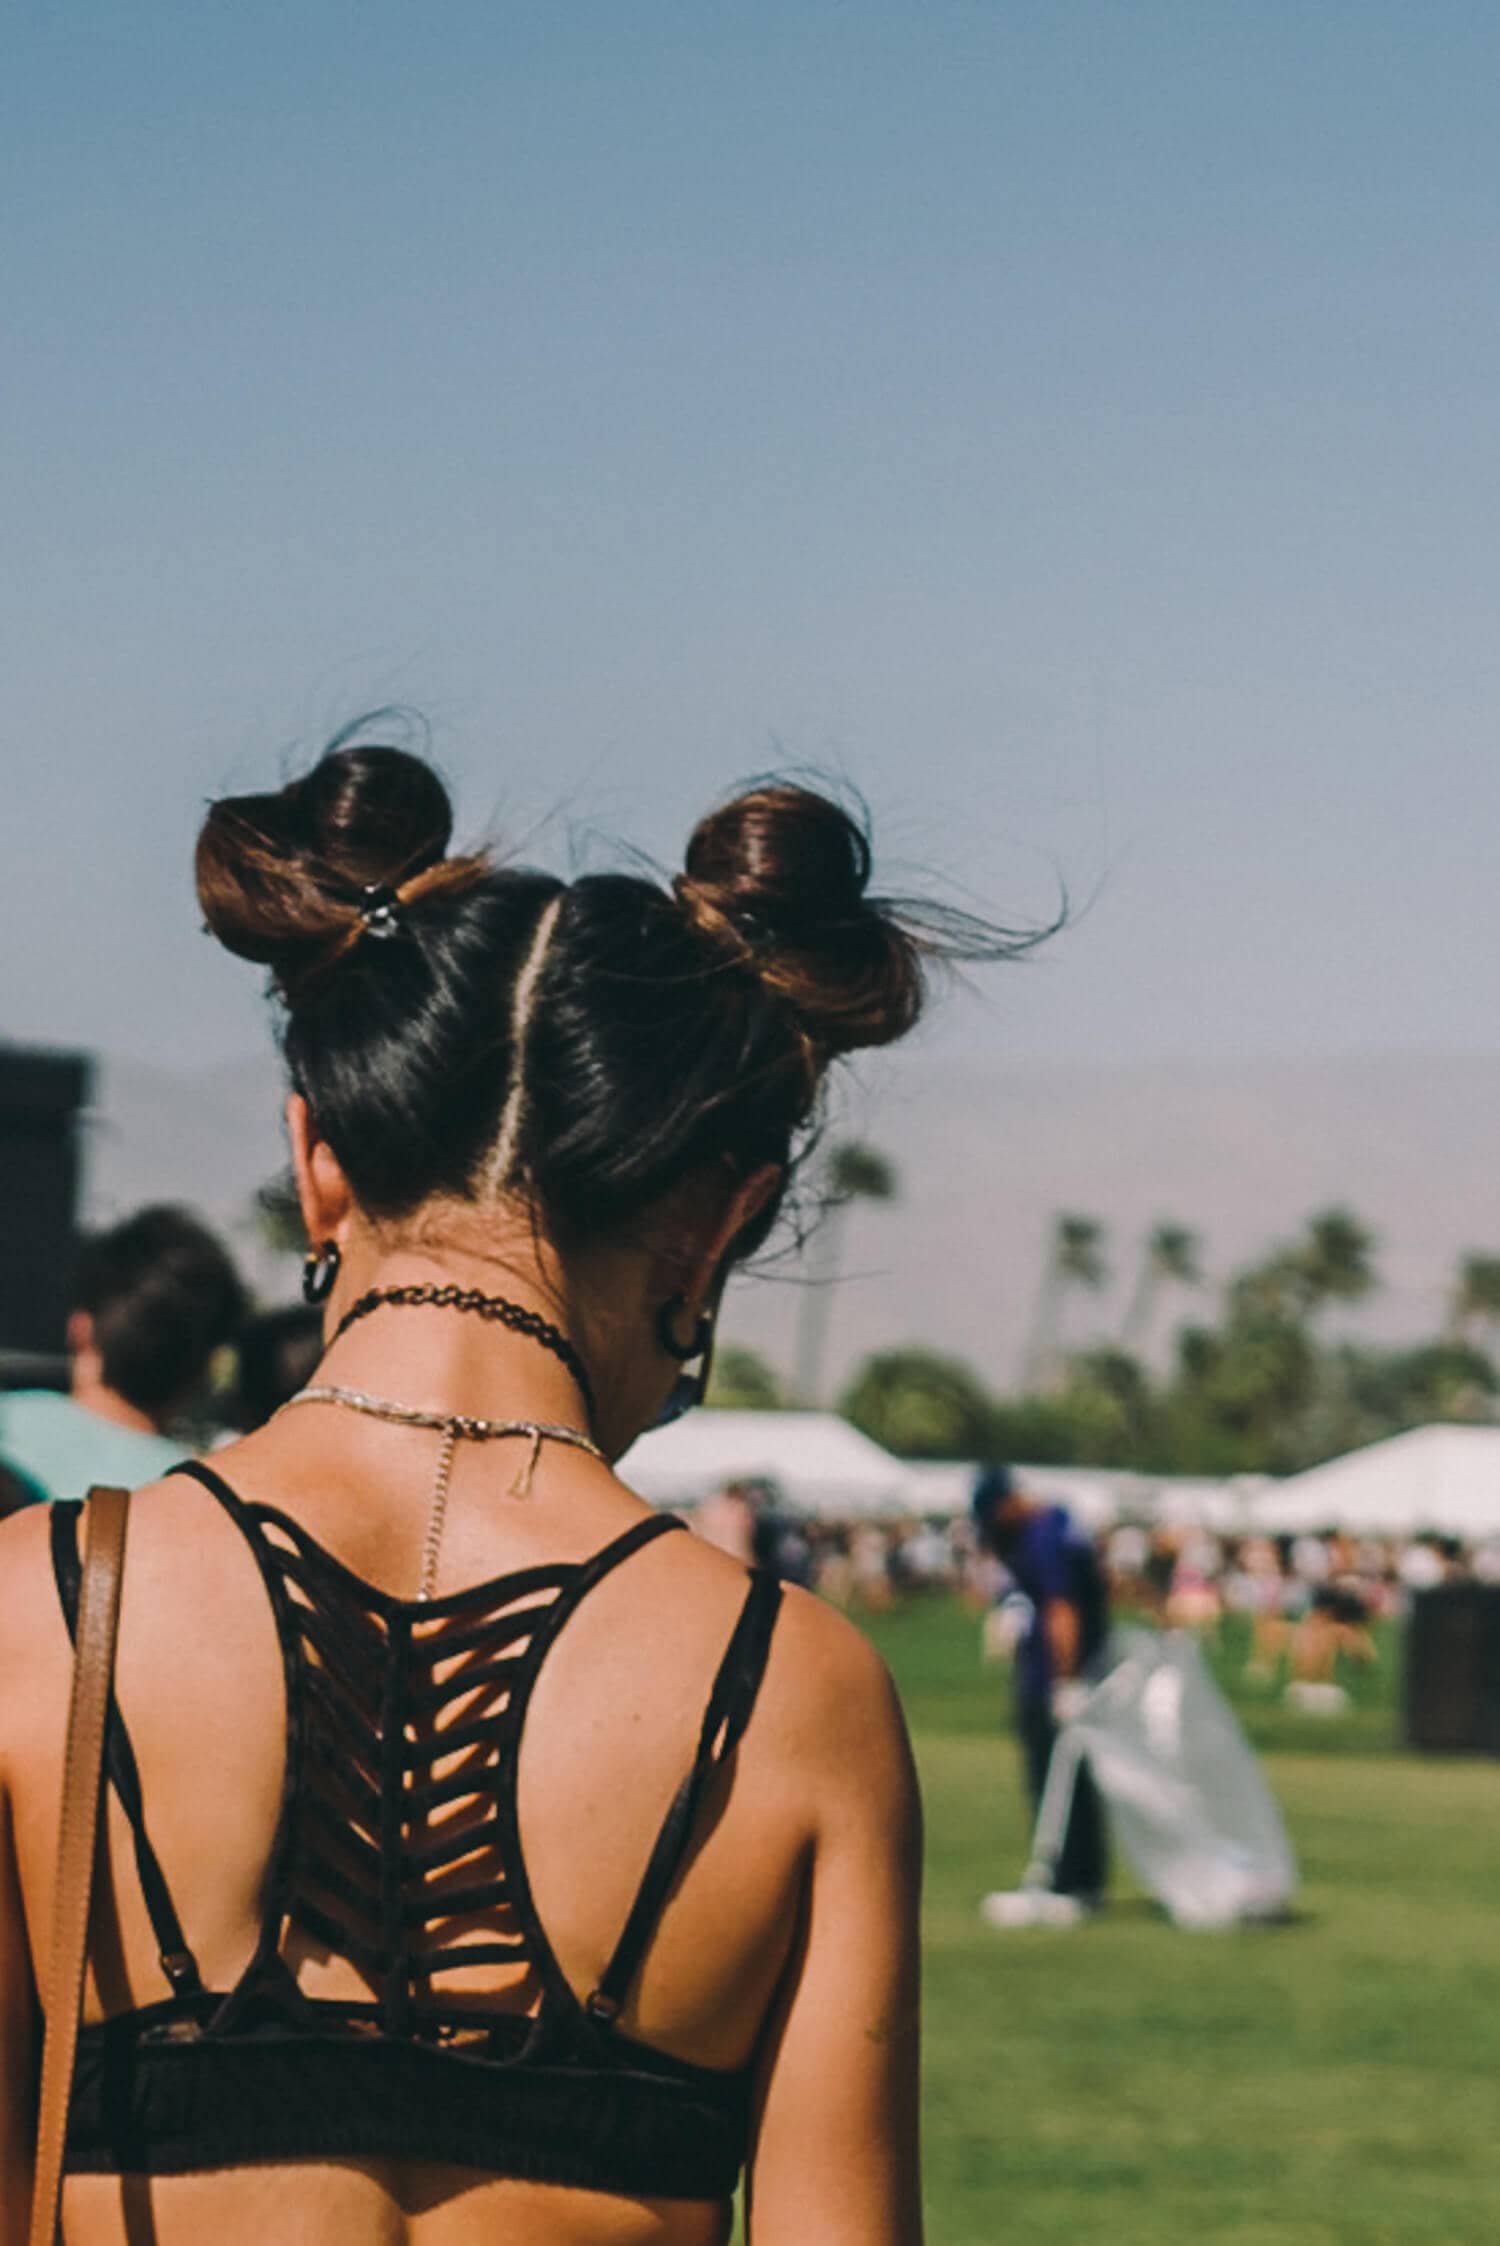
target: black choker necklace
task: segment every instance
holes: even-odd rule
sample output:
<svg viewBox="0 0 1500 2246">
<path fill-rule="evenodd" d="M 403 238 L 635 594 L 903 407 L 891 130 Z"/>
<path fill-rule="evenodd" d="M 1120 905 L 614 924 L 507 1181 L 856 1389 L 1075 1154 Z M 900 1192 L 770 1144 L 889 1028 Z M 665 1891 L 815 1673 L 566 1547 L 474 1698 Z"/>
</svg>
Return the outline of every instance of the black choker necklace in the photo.
<svg viewBox="0 0 1500 2246">
<path fill-rule="evenodd" d="M 580 1355 L 561 1330 L 536 1311 L 498 1295 L 490 1295 L 476 1289 L 463 1290 L 451 1283 L 442 1285 L 428 1283 L 373 1289 L 359 1298 L 340 1320 L 329 1343 L 336 1342 L 352 1325 L 382 1306 L 433 1306 L 476 1315 L 530 1339 L 550 1351 L 571 1374 L 582 1396 L 591 1425 L 596 1415 L 592 1385 Z"/>
</svg>

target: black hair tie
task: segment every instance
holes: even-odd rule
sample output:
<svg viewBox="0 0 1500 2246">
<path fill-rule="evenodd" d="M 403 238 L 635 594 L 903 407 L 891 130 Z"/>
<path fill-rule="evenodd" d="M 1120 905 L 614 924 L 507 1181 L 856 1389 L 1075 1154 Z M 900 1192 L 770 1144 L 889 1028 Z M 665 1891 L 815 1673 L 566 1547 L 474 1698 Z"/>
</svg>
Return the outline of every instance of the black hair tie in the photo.
<svg viewBox="0 0 1500 2246">
<path fill-rule="evenodd" d="M 399 912 L 400 901 L 397 890 L 389 884 L 372 884 L 363 886 L 361 893 L 360 915 L 367 933 L 378 940 L 388 940 L 402 931 Z"/>
</svg>

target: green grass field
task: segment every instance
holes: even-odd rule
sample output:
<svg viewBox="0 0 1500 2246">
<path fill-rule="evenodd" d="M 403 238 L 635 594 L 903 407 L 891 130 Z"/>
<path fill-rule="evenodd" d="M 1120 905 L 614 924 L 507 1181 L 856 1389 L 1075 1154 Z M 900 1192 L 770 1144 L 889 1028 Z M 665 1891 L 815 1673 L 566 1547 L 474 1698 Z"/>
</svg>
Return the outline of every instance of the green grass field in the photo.
<svg viewBox="0 0 1500 2246">
<path fill-rule="evenodd" d="M 1464 2246 L 1500 2235 L 1500 1771 L 1489 1762 L 1423 1760 L 1396 1749 L 1391 1638 L 1347 1716 L 1322 1722 L 1289 1714 L 1271 1697 L 1235 1696 L 1289 1822 L 1305 1879 L 1297 1919 L 1285 1927 L 1196 1936 L 1172 1929 L 1127 1887 L 1101 1920 L 1073 1933 L 995 1934 L 976 1919 L 979 1895 L 1020 1877 L 1028 1830 L 1015 1754 L 1005 1730 L 1006 1678 L 978 1666 L 974 1618 L 938 1600 L 871 1623 L 907 1701 L 929 1818 L 926 1947 L 927 2198 L 931 2246 L 1216 2241 L 1222 2246 Z"/>
</svg>

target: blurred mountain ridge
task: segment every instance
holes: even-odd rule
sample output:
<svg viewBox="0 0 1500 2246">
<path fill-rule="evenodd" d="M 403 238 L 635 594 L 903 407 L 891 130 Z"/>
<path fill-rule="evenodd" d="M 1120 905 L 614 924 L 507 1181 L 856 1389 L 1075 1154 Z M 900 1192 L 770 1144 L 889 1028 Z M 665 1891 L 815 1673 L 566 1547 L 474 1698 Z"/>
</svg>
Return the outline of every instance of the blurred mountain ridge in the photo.
<svg viewBox="0 0 1500 2246">
<path fill-rule="evenodd" d="M 899 1177 L 898 1200 L 851 1211 L 845 1277 L 831 1317 L 832 1386 L 868 1351 L 915 1341 L 968 1358 L 997 1386 L 1014 1381 L 1056 1211 L 1096 1215 L 1109 1228 L 1112 1286 L 1072 1308 L 1065 1338 L 1080 1346 L 1117 1334 L 1143 1236 L 1155 1221 L 1175 1219 L 1201 1234 L 1208 1281 L 1199 1299 L 1207 1313 L 1215 1284 L 1325 1205 L 1349 1204 L 1376 1232 L 1382 1289 L 1342 1327 L 1373 1339 L 1423 1338 L 1441 1325 L 1455 1261 L 1464 1250 L 1500 1249 L 1500 1197 L 1485 1117 L 1500 1114 L 1500 1056 L 1394 1053 L 1317 1059 L 984 1066 L 925 1055 L 920 1048 L 870 1064 L 838 1097 L 828 1135 L 865 1137 L 891 1156 Z M 223 1228 L 262 1294 L 291 1293 L 295 1266 L 260 1247 L 249 1210 L 255 1188 L 285 1161 L 280 1066 L 271 1054 L 197 1072 L 104 1057 L 86 1143 L 86 1213 L 103 1222 L 146 1200 L 182 1199 Z M 725 1337 L 758 1348 L 789 1374 L 797 1303 L 797 1259 L 783 1250 L 731 1290 Z M 1194 1296 L 1178 1297 L 1154 1345 L 1160 1355 L 1174 1319 L 1193 1315 Z"/>
</svg>

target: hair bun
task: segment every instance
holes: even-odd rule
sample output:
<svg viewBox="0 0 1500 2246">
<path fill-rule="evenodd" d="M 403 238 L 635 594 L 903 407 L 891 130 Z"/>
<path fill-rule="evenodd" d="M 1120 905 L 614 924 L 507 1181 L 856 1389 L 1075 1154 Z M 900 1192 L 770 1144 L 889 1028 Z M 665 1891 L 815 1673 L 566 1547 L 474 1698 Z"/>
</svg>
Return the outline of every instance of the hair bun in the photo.
<svg viewBox="0 0 1500 2246">
<path fill-rule="evenodd" d="M 759 786 L 708 814 L 695 829 L 686 854 L 686 879 L 729 915 L 745 910 L 772 926 L 846 914 L 859 908 L 870 876 L 871 858 L 867 839 L 843 809 L 819 793 L 791 784 Z"/>
<path fill-rule="evenodd" d="M 396 888 L 434 867 L 470 882 L 479 860 L 443 861 L 453 829 L 447 788 L 431 766 L 406 750 L 374 744 L 329 750 L 308 773 L 277 791 L 222 799 L 211 805 L 197 844 L 196 870 L 199 901 L 209 928 L 233 954 L 269 965 L 284 987 L 341 954 L 363 930 L 362 893 L 369 886 Z M 423 886 L 453 888 L 456 878 Z"/>
<path fill-rule="evenodd" d="M 922 1001 L 921 945 L 893 911 L 866 895 L 872 862 L 868 836 L 842 807 L 816 791 L 788 783 L 757 787 L 709 814 L 693 832 L 675 892 L 691 924 L 723 953 L 733 956 L 794 1011 L 805 1041 L 821 1058 L 892 1041 L 913 1026 Z"/>
</svg>

